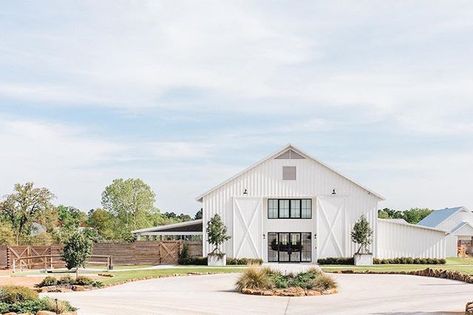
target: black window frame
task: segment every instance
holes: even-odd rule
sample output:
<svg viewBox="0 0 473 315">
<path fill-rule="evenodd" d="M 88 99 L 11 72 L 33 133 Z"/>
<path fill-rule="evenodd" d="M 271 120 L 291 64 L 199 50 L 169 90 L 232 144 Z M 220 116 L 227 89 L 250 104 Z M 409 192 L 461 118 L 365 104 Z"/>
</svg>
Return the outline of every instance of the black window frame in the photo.
<svg viewBox="0 0 473 315">
<path fill-rule="evenodd" d="M 267 204 L 267 218 L 270 219 L 293 219 L 297 220 L 302 219 L 312 219 L 312 199 L 310 198 L 283 198 L 279 199 L 275 198 L 269 198 Z M 281 209 L 280 205 L 282 200 L 284 201 L 288 201 L 289 207 L 289 213 L 288 217 L 281 217 Z M 291 200 L 295 200 L 299 201 L 299 216 L 297 217 L 293 217 L 292 215 Z M 270 201 L 274 201 L 272 200 L 276 200 L 278 209 L 277 210 L 277 217 L 271 217 L 270 214 L 270 206 L 269 208 Z M 303 200 L 308 201 L 310 201 L 310 216 L 308 217 L 302 217 L 303 209 Z"/>
</svg>

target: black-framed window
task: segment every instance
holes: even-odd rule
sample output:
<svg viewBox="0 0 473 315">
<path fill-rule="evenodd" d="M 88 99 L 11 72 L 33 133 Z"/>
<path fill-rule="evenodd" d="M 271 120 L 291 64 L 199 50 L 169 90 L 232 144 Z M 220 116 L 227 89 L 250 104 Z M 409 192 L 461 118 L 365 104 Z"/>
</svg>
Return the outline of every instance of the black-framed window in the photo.
<svg viewBox="0 0 473 315">
<path fill-rule="evenodd" d="M 268 219 L 312 219 L 312 199 L 268 199 Z"/>
<path fill-rule="evenodd" d="M 311 232 L 268 232 L 268 262 L 291 262 L 295 263 L 300 262 L 308 262 L 312 261 L 312 247 Z"/>
</svg>

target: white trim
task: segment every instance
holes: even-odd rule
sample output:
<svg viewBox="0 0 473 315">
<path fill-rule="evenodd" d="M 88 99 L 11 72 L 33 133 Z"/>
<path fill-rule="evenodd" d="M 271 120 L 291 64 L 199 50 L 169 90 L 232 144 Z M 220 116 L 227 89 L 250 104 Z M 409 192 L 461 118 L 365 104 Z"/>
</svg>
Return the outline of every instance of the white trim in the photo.
<svg viewBox="0 0 473 315">
<path fill-rule="evenodd" d="M 325 164 L 296 148 L 293 145 L 289 144 L 277 152 L 270 155 L 240 172 L 221 183 L 215 186 L 206 192 L 198 196 L 196 200 L 201 202 L 203 197 L 237 178 L 266 161 L 276 157 L 288 150 L 293 150 L 307 159 L 309 159 L 318 163 L 335 173 L 349 181 L 358 186 L 369 193 L 372 194 L 381 200 L 386 200 L 383 196 L 365 187 L 351 179 L 343 175 L 339 172 Z"/>
<path fill-rule="evenodd" d="M 132 231 L 131 233 L 135 234 L 136 233 L 140 233 L 152 231 L 159 231 L 165 229 L 176 228 L 199 224 L 203 223 L 203 219 L 197 219 L 199 220 L 195 220 L 177 223 L 165 225 L 157 226 L 149 228 L 141 229 Z"/>
</svg>

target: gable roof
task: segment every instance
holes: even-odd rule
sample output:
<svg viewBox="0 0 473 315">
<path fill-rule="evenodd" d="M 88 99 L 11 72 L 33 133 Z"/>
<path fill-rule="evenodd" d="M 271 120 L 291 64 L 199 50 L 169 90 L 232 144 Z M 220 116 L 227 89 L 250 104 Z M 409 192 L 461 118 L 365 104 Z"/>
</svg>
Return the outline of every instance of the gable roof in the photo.
<svg viewBox="0 0 473 315">
<path fill-rule="evenodd" d="M 325 164 L 303 152 L 299 149 L 290 144 L 288 144 L 282 149 L 270 155 L 256 163 L 252 165 L 230 178 L 216 186 L 215 186 L 206 192 L 200 195 L 195 199 L 198 201 L 202 201 L 202 198 L 207 195 L 235 179 L 265 162 L 272 159 L 279 157 L 287 151 L 294 152 L 302 157 L 313 161 L 320 164 L 335 173 L 342 177 L 366 191 L 371 194 L 375 196 L 381 200 L 386 200 L 383 196 L 365 187 L 351 179 L 343 175 L 339 172 Z"/>
<path fill-rule="evenodd" d="M 442 222 L 446 220 L 446 219 L 459 211 L 462 211 L 467 209 L 463 207 L 456 207 L 452 208 L 448 208 L 437 210 L 435 210 L 417 224 L 430 227 L 435 227 L 437 226 Z"/>
<path fill-rule="evenodd" d="M 459 235 L 472 235 L 473 237 L 473 227 L 467 222 L 462 222 L 456 226 L 450 233 L 450 234 Z"/>
</svg>

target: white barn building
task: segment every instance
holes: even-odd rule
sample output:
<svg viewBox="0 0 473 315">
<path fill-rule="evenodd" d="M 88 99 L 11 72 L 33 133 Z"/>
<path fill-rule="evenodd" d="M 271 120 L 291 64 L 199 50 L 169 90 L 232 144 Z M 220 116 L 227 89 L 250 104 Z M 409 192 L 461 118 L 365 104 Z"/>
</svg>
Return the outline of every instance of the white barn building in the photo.
<svg viewBox="0 0 473 315">
<path fill-rule="evenodd" d="M 430 215 L 424 218 L 419 224 L 420 225 L 437 229 L 442 230 L 448 233 L 446 237 L 446 257 L 453 257 L 457 256 L 459 252 L 464 251 L 464 254 L 473 254 L 473 213 L 465 207 L 455 207 L 453 208 L 447 208 L 433 211 Z"/>
<path fill-rule="evenodd" d="M 402 222 L 377 219 L 378 203 L 384 199 L 381 195 L 359 184 L 291 145 L 288 146 L 253 165 L 201 195 L 196 199 L 202 203 L 203 213 L 202 224 L 204 232 L 208 221 L 217 213 L 222 217 L 231 237 L 222 250 L 230 257 L 262 258 L 266 262 L 316 262 L 318 258 L 333 257 L 350 257 L 358 250 L 351 240 L 350 233 L 355 223 L 363 214 L 370 223 L 374 234 L 370 249 L 375 257 L 385 258 L 402 257 L 445 257 L 445 232 L 436 228 L 413 225 Z M 203 233 L 203 255 L 205 256 L 212 250 L 206 240 L 206 233 Z"/>
</svg>

